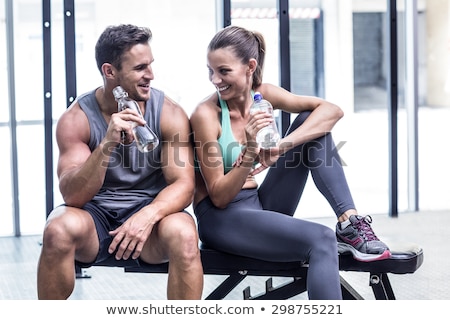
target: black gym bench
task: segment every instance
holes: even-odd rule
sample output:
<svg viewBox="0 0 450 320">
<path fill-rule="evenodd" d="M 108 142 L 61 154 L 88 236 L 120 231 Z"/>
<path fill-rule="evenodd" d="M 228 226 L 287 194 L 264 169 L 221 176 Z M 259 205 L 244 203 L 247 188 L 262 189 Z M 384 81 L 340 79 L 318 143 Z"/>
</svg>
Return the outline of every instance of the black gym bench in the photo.
<svg viewBox="0 0 450 320">
<path fill-rule="evenodd" d="M 243 292 L 243 299 L 254 300 L 258 299 L 279 300 L 288 299 L 306 291 L 306 282 L 308 270 L 308 264 L 304 262 L 292 262 L 284 263 L 264 261 L 230 254 L 211 249 L 201 245 L 200 249 L 204 275 L 224 275 L 228 276 L 204 299 L 209 300 L 219 300 L 225 298 L 246 276 L 260 276 L 269 277 L 265 284 L 266 291 L 256 295 L 251 295 L 250 287 L 245 288 Z M 388 273 L 397 274 L 408 274 L 413 273 L 423 264 L 423 250 L 414 244 L 397 249 L 391 245 L 392 257 L 386 260 L 369 262 L 361 262 L 354 259 L 352 255 L 343 254 L 339 255 L 340 271 L 347 271 L 364 272 L 369 274 L 369 284 L 377 300 L 396 300 L 395 295 L 388 277 Z M 112 257 L 107 260 L 93 266 L 121 267 L 125 272 L 152 273 L 168 273 L 168 263 L 158 264 L 147 264 L 137 260 L 123 260 L 119 261 Z M 341 276 L 341 287 L 344 300 L 363 300 L 362 296 Z M 277 287 L 273 286 L 272 277 L 280 277 L 293 278 L 288 282 Z M 82 267 L 76 266 L 76 278 L 91 278 Z"/>
</svg>

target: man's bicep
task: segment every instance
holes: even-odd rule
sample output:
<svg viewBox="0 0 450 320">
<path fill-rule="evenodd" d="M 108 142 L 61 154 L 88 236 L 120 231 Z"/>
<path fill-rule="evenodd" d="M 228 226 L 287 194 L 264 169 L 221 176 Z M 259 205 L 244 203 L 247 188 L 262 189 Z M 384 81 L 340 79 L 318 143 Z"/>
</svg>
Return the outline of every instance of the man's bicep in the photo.
<svg viewBox="0 0 450 320">
<path fill-rule="evenodd" d="M 85 162 L 91 153 L 88 143 L 90 130 L 87 119 L 80 109 L 74 107 L 62 115 L 58 122 L 56 129 L 56 140 L 58 147 L 59 153 L 57 169 L 58 176 L 66 171 L 74 168 Z"/>
<path fill-rule="evenodd" d="M 190 128 L 188 119 L 184 117 L 180 117 L 177 122 L 174 119 L 171 125 L 167 126 L 164 132 L 165 138 L 162 147 L 161 159 L 165 176 L 169 183 L 175 179 L 180 178 L 186 178 L 193 179 L 194 171 L 194 152 L 190 134 Z"/>
<path fill-rule="evenodd" d="M 67 145 L 63 143 L 60 147 L 60 151 L 58 159 L 57 168 L 57 173 L 59 177 L 69 171 L 70 171 L 86 162 L 87 159 L 91 153 L 88 146 L 82 142 L 73 142 Z"/>
<path fill-rule="evenodd" d="M 173 140 L 164 142 L 162 148 L 162 153 L 161 157 L 164 173 L 169 183 L 179 178 L 193 178 L 194 166 L 193 147 L 189 139 L 189 135 L 186 133 L 180 133 L 175 136 Z"/>
</svg>

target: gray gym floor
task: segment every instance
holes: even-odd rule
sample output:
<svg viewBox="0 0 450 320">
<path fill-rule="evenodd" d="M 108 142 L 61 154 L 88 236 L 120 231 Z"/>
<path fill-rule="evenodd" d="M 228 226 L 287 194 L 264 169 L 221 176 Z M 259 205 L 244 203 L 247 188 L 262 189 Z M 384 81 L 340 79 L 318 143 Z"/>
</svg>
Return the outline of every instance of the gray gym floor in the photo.
<svg viewBox="0 0 450 320">
<path fill-rule="evenodd" d="M 392 218 L 386 215 L 373 215 L 373 227 L 377 235 L 385 242 L 393 245 L 415 243 L 424 249 L 424 263 L 414 274 L 399 275 L 388 274 L 397 300 L 437 300 L 450 298 L 450 251 L 447 247 L 448 232 L 447 228 L 450 224 L 450 212 L 446 211 L 438 212 L 424 212 L 400 213 L 398 218 Z M 124 273 L 122 269 L 114 268 L 94 267 L 86 270 L 92 278 L 86 279 L 77 279 L 74 292 L 71 298 L 79 300 L 130 299 L 160 300 L 166 298 L 165 293 L 167 274 L 138 274 Z M 24 236 L 20 237 L 0 237 L 0 299 L 23 300 L 36 299 L 36 270 L 40 249 L 41 236 Z M 342 272 L 342 276 L 361 294 L 364 299 L 373 300 L 374 296 L 369 285 L 369 273 Z M 256 295 L 265 290 L 266 277 L 248 277 L 225 298 L 230 300 L 243 299 L 243 289 L 250 286 L 252 295 Z M 225 277 L 219 276 L 205 275 L 204 296 L 206 297 Z M 314 218 L 310 219 L 324 224 L 334 228 L 335 218 Z M 274 278 L 274 286 L 290 279 Z M 306 294 L 302 293 L 292 299 L 307 299 Z"/>
</svg>

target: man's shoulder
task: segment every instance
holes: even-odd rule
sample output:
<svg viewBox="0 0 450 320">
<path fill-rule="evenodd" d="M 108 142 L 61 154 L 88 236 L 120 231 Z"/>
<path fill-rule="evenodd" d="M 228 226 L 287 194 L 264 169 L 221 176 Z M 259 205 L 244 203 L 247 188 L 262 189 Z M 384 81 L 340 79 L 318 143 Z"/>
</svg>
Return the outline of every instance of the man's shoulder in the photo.
<svg viewBox="0 0 450 320">
<path fill-rule="evenodd" d="M 164 94 L 161 98 L 163 99 L 162 104 L 163 102 L 163 106 L 162 111 L 165 112 L 176 112 L 179 110 L 184 112 L 184 110 L 180 104 L 168 95 L 166 94 Z"/>
<path fill-rule="evenodd" d="M 189 118 L 186 112 L 179 103 L 174 100 L 166 95 L 164 98 L 163 105 L 161 111 L 161 126 L 162 130 L 168 127 L 176 130 L 180 130 L 189 126 Z"/>
<path fill-rule="evenodd" d="M 95 89 L 88 92 L 83 93 L 77 96 L 76 98 L 66 110 L 66 114 L 68 112 L 73 112 L 74 109 L 79 111 L 83 110 L 84 111 L 89 108 L 96 104 Z"/>
</svg>

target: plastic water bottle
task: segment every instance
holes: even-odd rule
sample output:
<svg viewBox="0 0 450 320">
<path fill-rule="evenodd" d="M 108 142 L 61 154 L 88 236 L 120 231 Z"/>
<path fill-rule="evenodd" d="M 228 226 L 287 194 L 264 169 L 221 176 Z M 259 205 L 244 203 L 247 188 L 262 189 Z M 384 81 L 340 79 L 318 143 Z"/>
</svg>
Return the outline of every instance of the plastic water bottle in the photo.
<svg viewBox="0 0 450 320">
<path fill-rule="evenodd" d="M 147 152 L 151 151 L 156 148 L 159 144 L 159 140 L 157 136 L 150 128 L 147 124 L 143 125 L 145 126 L 139 125 L 135 122 L 131 122 L 133 134 L 135 140 L 137 145 L 138 150 L 142 152 Z M 143 118 L 139 105 L 136 101 L 128 97 L 128 93 L 120 86 L 118 86 L 113 89 L 113 94 L 115 99 L 118 103 L 118 110 L 119 112 L 127 108 L 133 109 Z"/>
<path fill-rule="evenodd" d="M 263 128 L 257 133 L 256 137 L 256 141 L 260 148 L 267 149 L 277 146 L 280 140 L 280 136 L 275 120 L 267 126 Z M 251 106 L 250 113 L 252 114 L 260 110 L 270 114 L 273 116 L 273 107 L 269 101 L 265 100 L 259 92 L 255 92 L 253 105 Z"/>
</svg>

